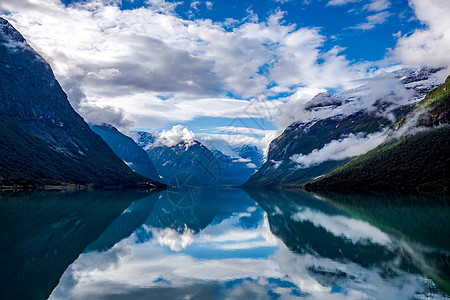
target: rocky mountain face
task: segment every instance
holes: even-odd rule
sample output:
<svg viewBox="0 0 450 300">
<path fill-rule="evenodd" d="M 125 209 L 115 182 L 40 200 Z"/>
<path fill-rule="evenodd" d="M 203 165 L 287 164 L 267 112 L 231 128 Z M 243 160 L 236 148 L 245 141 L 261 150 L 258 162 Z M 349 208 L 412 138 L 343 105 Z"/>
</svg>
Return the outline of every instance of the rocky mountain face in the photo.
<svg viewBox="0 0 450 300">
<path fill-rule="evenodd" d="M 133 131 L 130 133 L 130 137 L 133 138 L 133 139 L 139 147 L 143 148 L 144 150 L 149 147 L 155 142 L 156 138 L 157 137 L 153 134 L 149 132 L 141 131 Z"/>
<path fill-rule="evenodd" d="M 101 186 L 123 185 L 134 186 L 144 183 L 151 188 L 161 185 L 133 172 L 122 162 L 99 136 L 93 133 L 85 122 L 70 105 L 66 95 L 56 80 L 48 63 L 30 47 L 22 36 L 4 19 L 0 18 L 0 181 L 0 185 L 9 185 L 14 184 L 31 186 L 49 184 L 59 185 L 64 183 Z"/>
<path fill-rule="evenodd" d="M 130 135 L 140 147 L 146 150 L 151 160 L 154 162 L 157 169 L 164 178 L 164 182 L 169 182 L 176 174 L 181 175 L 193 174 L 191 179 L 196 178 L 196 184 L 217 185 L 241 185 L 247 181 L 263 163 L 263 154 L 256 146 L 248 145 L 243 145 L 239 148 L 233 149 L 234 154 L 228 156 L 218 149 L 208 148 L 199 141 L 183 142 L 173 146 L 167 146 L 156 142 L 159 132 L 132 131 Z"/>
<path fill-rule="evenodd" d="M 110 124 L 95 125 L 91 124 L 90 128 L 96 133 L 105 141 L 118 157 L 122 159 L 133 171 L 141 175 L 156 181 L 161 180 L 152 162 L 145 151 L 136 144 L 133 139 L 123 134 Z"/>
<path fill-rule="evenodd" d="M 448 193 L 450 184 L 450 131 L 450 75 L 445 83 L 428 93 L 424 100 L 418 103 L 413 110 L 391 127 L 387 141 L 369 152 L 354 159 L 347 164 L 318 180 L 306 185 L 305 188 L 309 190 L 360 191 L 373 190 L 377 191 L 394 190 L 416 190 Z"/>
<path fill-rule="evenodd" d="M 285 131 L 271 143 L 267 159 L 263 166 L 244 185 L 249 186 L 287 186 L 298 187 L 341 166 L 352 157 L 348 157 L 326 160 L 306 166 L 299 165 L 294 158 L 298 156 L 305 156 L 318 153 L 320 149 L 334 141 L 338 143 L 347 137 L 367 138 L 371 134 L 382 132 L 412 109 L 416 103 L 422 99 L 426 93 L 440 84 L 435 73 L 441 70 L 425 68 L 415 69 L 408 68 L 393 72 L 382 84 L 376 81 L 351 90 L 333 94 L 329 93 L 323 93 L 319 94 L 305 104 L 303 110 L 305 114 L 314 117 L 305 122 L 296 122 L 287 127 Z M 380 93 L 382 86 L 394 82 L 391 93 Z"/>
<path fill-rule="evenodd" d="M 227 167 L 223 162 L 216 158 L 214 154 L 206 147 L 198 141 L 191 141 L 189 142 L 181 142 L 174 146 L 158 145 L 150 147 L 146 150 L 148 155 L 154 164 L 157 171 L 162 177 L 163 182 L 176 186 L 181 185 L 236 185 L 236 180 Z"/>
</svg>

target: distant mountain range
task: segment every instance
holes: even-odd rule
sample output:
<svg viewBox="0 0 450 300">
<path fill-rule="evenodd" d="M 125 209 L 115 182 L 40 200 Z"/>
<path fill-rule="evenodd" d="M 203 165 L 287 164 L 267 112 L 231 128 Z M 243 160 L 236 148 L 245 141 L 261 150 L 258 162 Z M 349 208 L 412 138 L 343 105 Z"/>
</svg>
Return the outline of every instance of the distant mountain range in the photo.
<svg viewBox="0 0 450 300">
<path fill-rule="evenodd" d="M 415 69 L 408 68 L 395 71 L 387 80 L 399 85 L 398 89 L 402 94 L 391 93 L 381 96 L 376 95 L 381 87 L 365 85 L 355 89 L 334 94 L 326 93 L 319 94 L 305 105 L 304 111 L 315 116 L 321 116 L 305 122 L 297 122 L 292 124 L 277 138 L 271 142 L 266 162 L 243 186 L 271 186 L 300 188 L 305 184 L 343 165 L 358 153 L 351 155 L 346 153 L 351 153 L 364 142 L 370 141 L 374 143 L 383 139 L 382 133 L 411 110 L 413 106 L 425 96 L 427 92 L 439 85 L 435 74 L 441 70 L 425 68 Z M 334 144 L 342 148 L 339 156 L 319 158 L 320 150 Z M 354 142 L 354 147 L 344 148 L 346 142 Z M 368 99 L 370 95 L 374 99 Z"/>
<path fill-rule="evenodd" d="M 66 95 L 56 80 L 48 63 L 30 47 L 20 33 L 4 19 L 0 17 L 0 186 L 12 185 L 33 187 L 41 185 L 91 185 L 99 187 L 116 186 L 127 186 L 164 187 L 157 182 L 133 172 L 110 148 L 100 137 L 90 130 L 89 126 L 74 110 L 70 105 Z"/>
<path fill-rule="evenodd" d="M 410 112 L 392 126 L 387 141 L 371 151 L 356 158 L 322 178 L 305 186 L 309 190 L 359 191 L 374 190 L 411 190 L 449 192 L 450 183 L 450 75 L 445 83 L 433 90 Z"/>
<path fill-rule="evenodd" d="M 243 184 L 263 163 L 263 157 L 262 153 L 256 146 L 248 145 L 244 145 L 239 148 L 234 149 L 235 156 L 226 155 L 220 150 L 208 148 L 200 142 L 195 140 L 181 142 L 175 145 L 168 146 L 161 143 L 156 143 L 158 132 L 153 132 L 135 131 L 130 133 L 136 143 L 146 151 L 151 160 L 154 164 L 157 171 L 162 177 L 162 181 L 171 185 L 176 185 L 188 180 L 189 184 L 198 185 L 211 185 L 234 186 Z"/>
</svg>

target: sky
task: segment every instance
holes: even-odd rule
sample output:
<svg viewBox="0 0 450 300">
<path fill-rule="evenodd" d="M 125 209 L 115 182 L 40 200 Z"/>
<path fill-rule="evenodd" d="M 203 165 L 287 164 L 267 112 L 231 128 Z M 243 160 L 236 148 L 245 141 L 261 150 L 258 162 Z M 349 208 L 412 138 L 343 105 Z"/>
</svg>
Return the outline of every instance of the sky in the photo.
<svg viewBox="0 0 450 300">
<path fill-rule="evenodd" d="M 450 60 L 450 0 L 238 0 L 174 0 L 0 0 L 0 15 L 8 20 L 50 64 L 58 80 L 68 95 L 70 103 L 88 122 L 112 124 L 122 130 L 171 131 L 193 137 L 202 141 L 219 144 L 224 141 L 232 147 L 248 143 L 264 148 L 293 120 L 282 120 L 285 110 L 310 99 L 319 92 L 337 92 L 358 86 L 364 80 L 403 66 L 449 67 Z"/>
</svg>

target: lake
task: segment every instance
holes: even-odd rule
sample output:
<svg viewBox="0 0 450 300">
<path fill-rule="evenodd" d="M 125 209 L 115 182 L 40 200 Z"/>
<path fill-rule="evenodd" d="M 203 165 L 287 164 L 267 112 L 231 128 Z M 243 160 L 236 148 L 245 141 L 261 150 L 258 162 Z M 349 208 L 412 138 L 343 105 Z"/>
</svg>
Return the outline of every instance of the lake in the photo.
<svg viewBox="0 0 450 300">
<path fill-rule="evenodd" d="M 151 193 L 122 191 L 23 192 L 0 194 L 1 273 L 0 280 L 0 299 L 255 299 L 449 299 L 450 285 L 450 198 L 445 196 L 377 194 L 360 195 L 322 194 L 266 190 L 216 189 L 190 187 Z"/>
</svg>

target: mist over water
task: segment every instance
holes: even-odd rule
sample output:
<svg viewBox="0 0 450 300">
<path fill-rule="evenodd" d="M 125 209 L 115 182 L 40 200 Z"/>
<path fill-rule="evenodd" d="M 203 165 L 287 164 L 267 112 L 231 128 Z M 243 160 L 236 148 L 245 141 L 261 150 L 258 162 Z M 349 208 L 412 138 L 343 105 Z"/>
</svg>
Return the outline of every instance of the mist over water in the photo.
<svg viewBox="0 0 450 300">
<path fill-rule="evenodd" d="M 295 299 L 299 298 L 318 299 L 445 299 L 449 280 L 448 260 L 449 212 L 449 198 L 438 196 L 377 194 L 365 195 L 311 194 L 299 192 L 230 189 L 224 190 L 189 188 L 155 193 L 98 192 L 2 194 L 0 201 L 0 226 L 2 254 L 1 299 Z"/>
</svg>

